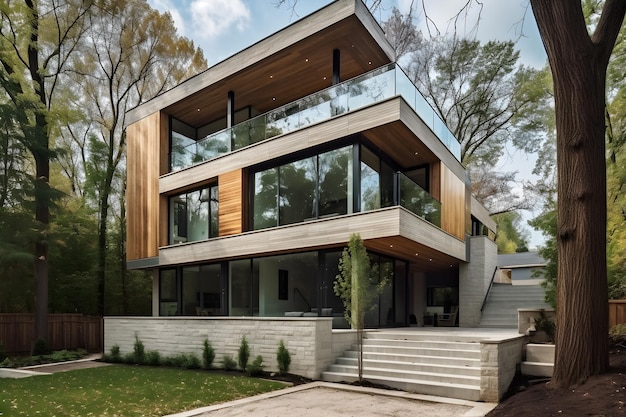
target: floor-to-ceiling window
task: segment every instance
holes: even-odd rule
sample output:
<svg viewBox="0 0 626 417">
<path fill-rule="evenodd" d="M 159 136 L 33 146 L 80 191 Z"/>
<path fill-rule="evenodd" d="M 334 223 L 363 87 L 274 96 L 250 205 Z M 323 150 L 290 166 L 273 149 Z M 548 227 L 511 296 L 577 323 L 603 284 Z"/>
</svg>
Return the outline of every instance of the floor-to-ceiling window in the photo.
<svg viewBox="0 0 626 417">
<path fill-rule="evenodd" d="M 333 291 L 335 278 L 339 272 L 338 265 L 342 250 L 314 251 L 238 260 L 211 264 L 191 265 L 161 270 L 159 287 L 160 315 L 213 316 L 219 315 L 277 317 L 288 316 L 311 317 L 315 316 L 332 317 L 334 328 L 347 328 L 348 324 L 345 319 L 343 302 Z M 389 284 L 374 302 L 375 306 L 366 316 L 366 327 L 385 327 L 406 325 L 406 262 L 371 253 L 372 262 L 376 264 L 380 279 L 386 278 Z"/>
<path fill-rule="evenodd" d="M 352 212 L 353 188 L 352 177 L 352 146 L 348 146 L 254 172 L 252 177 L 254 185 L 252 200 L 252 229 L 256 230 L 295 223 L 317 218 L 347 214 Z"/>
<path fill-rule="evenodd" d="M 218 214 L 219 209 L 218 192 L 218 186 L 210 186 L 204 188 L 191 191 L 171 197 L 169 201 L 169 244 L 173 244 L 204 240 L 209 238 L 218 236 Z"/>
</svg>

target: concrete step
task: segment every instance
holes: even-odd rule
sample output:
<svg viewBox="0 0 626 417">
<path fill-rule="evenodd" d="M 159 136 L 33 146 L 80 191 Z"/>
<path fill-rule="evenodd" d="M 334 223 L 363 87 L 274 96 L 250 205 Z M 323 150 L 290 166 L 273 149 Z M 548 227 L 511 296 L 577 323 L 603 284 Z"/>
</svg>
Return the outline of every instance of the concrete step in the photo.
<svg viewBox="0 0 626 417">
<path fill-rule="evenodd" d="M 521 364 L 521 372 L 523 375 L 545 377 L 552 377 L 554 368 L 554 364 L 539 362 L 533 362 L 523 361 Z"/>
<path fill-rule="evenodd" d="M 480 358 L 449 357 L 445 356 L 422 355 L 412 354 L 395 354 L 371 352 L 363 352 L 363 360 L 384 361 L 398 362 L 407 364 L 414 363 L 428 363 L 432 365 L 447 365 L 465 368 L 466 367 L 480 367 Z M 344 352 L 343 356 L 337 359 L 338 362 L 343 359 L 354 360 L 358 357 L 358 351 L 352 350 Z"/>
<path fill-rule="evenodd" d="M 550 344 L 526 344 L 526 361 L 533 362 L 554 363 L 555 357 L 555 350 L 554 345 Z"/>
<path fill-rule="evenodd" d="M 369 382 L 381 384 L 394 388 L 408 392 L 413 392 L 428 395 L 432 395 L 476 401 L 480 400 L 480 385 L 473 385 L 444 382 L 439 382 L 407 378 L 382 377 L 368 376 L 365 372 L 363 376 Z M 322 372 L 322 378 L 324 381 L 335 382 L 353 382 L 358 380 L 357 374 L 336 372 Z"/>
<path fill-rule="evenodd" d="M 439 356 L 451 358 L 459 358 L 476 359 L 480 360 L 481 354 L 479 349 L 447 348 L 423 347 L 408 347 L 385 344 L 383 345 L 364 345 L 363 348 L 364 353 L 381 353 L 413 356 L 417 355 L 428 356 Z M 353 346 L 353 351 L 358 351 L 358 346 Z"/>
<path fill-rule="evenodd" d="M 406 379 L 436 382 L 443 382 L 455 384 L 474 385 L 480 386 L 480 374 L 477 376 L 452 374 L 452 373 L 435 372 L 415 371 L 407 369 L 387 368 L 372 367 L 369 362 L 364 362 L 363 373 L 369 378 L 373 377 L 378 378 Z M 346 365 L 334 364 L 329 367 L 328 372 L 348 374 L 352 374 L 356 375 L 358 372 L 357 365 Z"/>
<path fill-rule="evenodd" d="M 426 341 L 449 342 L 471 342 L 475 343 L 480 341 L 482 339 L 474 335 L 465 335 L 452 332 L 448 333 L 444 331 L 438 333 L 434 333 L 431 331 L 425 332 L 421 332 L 418 330 L 408 332 L 404 331 L 396 332 L 392 330 L 388 331 L 373 330 L 365 332 L 364 339 L 373 340 L 387 340 Z"/>
<path fill-rule="evenodd" d="M 411 357 L 414 362 L 400 361 L 396 361 L 374 358 L 364 359 L 364 365 L 369 369 L 395 369 L 410 372 L 437 373 L 442 374 L 476 377 L 480 377 L 480 364 L 477 360 L 476 364 L 464 366 L 460 364 L 440 363 L 433 363 L 428 360 L 429 357 Z M 355 368 L 359 365 L 356 357 L 339 357 L 335 365 L 347 366 Z"/>
<path fill-rule="evenodd" d="M 382 345 L 395 346 L 400 346 L 410 348 L 426 348 L 449 349 L 480 350 L 480 345 L 473 342 L 454 342 L 434 340 L 408 340 L 388 339 L 378 338 L 374 339 L 370 338 L 364 338 L 363 343 L 364 346 L 378 346 Z"/>
</svg>

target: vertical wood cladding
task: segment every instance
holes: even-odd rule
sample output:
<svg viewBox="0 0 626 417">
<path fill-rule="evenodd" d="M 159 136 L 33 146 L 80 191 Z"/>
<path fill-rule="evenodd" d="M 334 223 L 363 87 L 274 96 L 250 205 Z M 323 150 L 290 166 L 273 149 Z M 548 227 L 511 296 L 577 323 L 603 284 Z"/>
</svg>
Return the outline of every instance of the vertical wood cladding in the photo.
<svg viewBox="0 0 626 417">
<path fill-rule="evenodd" d="M 160 134 L 163 130 L 161 114 L 157 112 L 127 127 L 127 188 L 126 192 L 127 206 L 127 260 L 135 260 L 158 256 L 159 228 L 159 194 L 158 181 L 160 169 Z"/>
<path fill-rule="evenodd" d="M 239 169 L 219 176 L 218 180 L 219 194 L 219 236 L 225 236 L 243 233 L 243 171 Z"/>
<path fill-rule="evenodd" d="M 449 169 L 444 164 L 440 164 L 441 186 L 441 193 L 442 213 L 441 225 L 442 229 L 460 239 L 465 240 L 466 218 L 466 184 L 460 179 Z"/>
</svg>

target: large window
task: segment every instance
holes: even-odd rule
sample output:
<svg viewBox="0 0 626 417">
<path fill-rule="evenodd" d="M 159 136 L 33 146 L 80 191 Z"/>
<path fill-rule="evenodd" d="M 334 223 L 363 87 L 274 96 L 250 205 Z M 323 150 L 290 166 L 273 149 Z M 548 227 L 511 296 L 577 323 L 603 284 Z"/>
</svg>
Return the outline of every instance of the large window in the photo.
<svg viewBox="0 0 626 417">
<path fill-rule="evenodd" d="M 348 146 L 253 173 L 254 189 L 252 219 L 252 228 L 256 230 L 295 223 L 315 218 L 345 214 L 352 211 L 352 146 Z"/>
<path fill-rule="evenodd" d="M 169 244 L 173 244 L 196 241 L 205 240 L 209 238 L 218 236 L 218 211 L 219 207 L 217 186 L 212 186 L 171 197 L 169 207 Z"/>
<path fill-rule="evenodd" d="M 423 166 L 402 172 L 396 169 L 365 145 L 355 144 L 276 166 L 253 172 L 251 180 L 254 185 L 252 197 L 251 222 L 252 231 L 301 222 L 308 220 L 349 214 L 355 211 L 369 211 L 396 205 L 400 205 L 421 217 L 438 226 L 440 225 L 440 203 L 428 193 L 429 177 L 429 166 Z M 359 150 L 356 165 L 353 156 L 355 150 Z"/>
</svg>

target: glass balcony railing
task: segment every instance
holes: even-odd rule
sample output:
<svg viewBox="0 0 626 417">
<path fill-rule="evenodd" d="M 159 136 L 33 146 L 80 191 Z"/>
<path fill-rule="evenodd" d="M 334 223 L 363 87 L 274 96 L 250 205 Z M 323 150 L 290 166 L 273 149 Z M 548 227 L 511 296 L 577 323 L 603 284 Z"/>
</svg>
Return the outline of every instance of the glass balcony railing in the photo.
<svg viewBox="0 0 626 417">
<path fill-rule="evenodd" d="M 399 196 L 399 205 L 414 213 L 418 216 L 423 218 L 437 227 L 441 227 L 441 203 L 407 176 L 402 173 L 397 173 Z"/>
<path fill-rule="evenodd" d="M 195 141 L 177 132 L 172 132 L 172 145 L 170 157 L 171 170 L 175 171 L 219 156 L 267 139 L 296 130 L 395 96 L 401 95 L 453 155 L 460 161 L 460 144 L 443 122 L 439 118 L 401 68 L 394 64 L 389 64 L 364 74 L 268 112 L 224 130 L 211 134 L 201 140 Z"/>
</svg>

